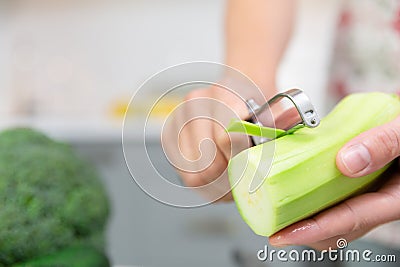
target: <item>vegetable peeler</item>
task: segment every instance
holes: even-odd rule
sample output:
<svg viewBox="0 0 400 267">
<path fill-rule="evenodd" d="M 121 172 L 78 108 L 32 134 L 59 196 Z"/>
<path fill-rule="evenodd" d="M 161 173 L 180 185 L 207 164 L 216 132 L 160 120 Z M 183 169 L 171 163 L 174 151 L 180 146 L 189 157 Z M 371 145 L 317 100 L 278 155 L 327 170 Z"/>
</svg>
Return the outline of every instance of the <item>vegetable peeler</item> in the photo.
<svg viewBox="0 0 400 267">
<path fill-rule="evenodd" d="M 258 105 L 254 99 L 249 99 L 245 101 L 249 111 L 249 117 L 246 121 L 259 126 L 266 127 L 277 128 L 275 131 L 275 138 L 292 133 L 299 129 L 304 127 L 315 128 L 320 124 L 320 119 L 309 97 L 302 90 L 295 88 L 297 89 L 292 89 L 279 93 L 262 105 Z M 291 108 L 286 110 L 279 116 L 275 120 L 272 116 L 271 110 L 274 105 L 278 103 L 285 98 L 289 99 L 294 106 L 295 109 Z M 251 139 L 255 146 L 274 139 L 261 136 L 251 135 Z"/>
</svg>

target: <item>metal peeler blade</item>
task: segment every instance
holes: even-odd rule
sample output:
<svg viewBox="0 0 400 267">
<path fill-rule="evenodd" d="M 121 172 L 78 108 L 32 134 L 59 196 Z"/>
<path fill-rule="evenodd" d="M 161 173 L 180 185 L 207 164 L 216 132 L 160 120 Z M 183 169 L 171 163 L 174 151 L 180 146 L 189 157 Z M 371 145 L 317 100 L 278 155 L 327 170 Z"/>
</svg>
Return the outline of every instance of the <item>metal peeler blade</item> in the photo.
<svg viewBox="0 0 400 267">
<path fill-rule="evenodd" d="M 265 125 L 265 121 L 263 124 L 263 118 L 271 123 L 274 119 L 272 117 L 270 107 L 285 98 L 289 99 L 294 106 L 297 112 L 294 114 L 291 109 L 286 110 L 278 119 L 282 121 L 278 122 L 276 121 L 272 122 L 273 128 L 277 123 L 282 125 L 286 123 L 290 125 L 287 127 L 281 127 L 288 132 L 293 132 L 303 127 L 307 127 L 312 128 L 317 127 L 320 123 L 320 119 L 308 96 L 301 90 L 296 88 L 280 93 L 279 93 L 262 105 L 258 105 L 254 99 L 248 99 L 246 102 L 249 112 L 249 117 L 248 121 L 260 126 L 264 126 L 271 127 L 271 125 Z M 258 145 L 271 140 L 267 138 L 255 136 L 251 136 L 254 145 Z M 268 120 L 264 118 L 268 116 Z M 267 113 L 269 114 L 262 114 Z"/>
</svg>

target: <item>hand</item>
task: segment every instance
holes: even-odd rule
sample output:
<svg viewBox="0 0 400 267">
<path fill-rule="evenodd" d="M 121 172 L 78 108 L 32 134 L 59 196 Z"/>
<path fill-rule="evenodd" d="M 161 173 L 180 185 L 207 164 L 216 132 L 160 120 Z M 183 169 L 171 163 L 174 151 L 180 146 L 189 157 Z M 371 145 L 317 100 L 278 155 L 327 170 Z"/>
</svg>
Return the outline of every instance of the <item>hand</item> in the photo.
<svg viewBox="0 0 400 267">
<path fill-rule="evenodd" d="M 231 200 L 230 187 L 227 176 L 227 165 L 230 158 L 235 154 L 249 147 L 249 138 L 243 135 L 237 134 L 228 134 L 224 129 L 232 118 L 238 118 L 243 119 L 249 114 L 245 103 L 242 98 L 225 89 L 217 87 L 211 87 L 206 89 L 200 89 L 192 91 L 186 96 L 185 102 L 176 109 L 165 124 L 162 136 L 162 143 L 167 156 L 170 162 L 174 165 L 186 186 L 192 187 L 204 195 L 211 200 Z"/>
<path fill-rule="evenodd" d="M 270 243 L 275 246 L 296 245 L 306 245 L 320 250 L 330 248 L 336 248 L 336 242 L 338 238 L 345 238 L 348 242 L 357 239 L 379 225 L 400 219 L 400 173 L 396 165 L 395 172 L 388 174 L 386 183 L 376 192 L 366 193 L 345 201 L 308 219 L 296 223 L 282 230 L 270 237 Z M 400 155 L 400 116 L 393 121 L 365 132 L 348 142 L 337 154 L 336 163 L 340 171 L 351 179 L 369 174 L 381 168 L 396 158 Z"/>
</svg>

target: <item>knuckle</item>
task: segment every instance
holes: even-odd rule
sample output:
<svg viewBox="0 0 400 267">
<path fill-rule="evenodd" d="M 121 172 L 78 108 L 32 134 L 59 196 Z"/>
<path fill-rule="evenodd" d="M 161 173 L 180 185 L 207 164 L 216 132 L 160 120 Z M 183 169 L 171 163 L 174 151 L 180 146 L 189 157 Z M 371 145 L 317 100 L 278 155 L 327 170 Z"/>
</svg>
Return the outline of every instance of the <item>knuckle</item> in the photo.
<svg viewBox="0 0 400 267">
<path fill-rule="evenodd" d="M 227 147 L 231 145 L 231 139 L 228 133 L 224 131 L 216 132 L 214 129 L 214 137 L 215 141 L 218 146 Z"/>
<path fill-rule="evenodd" d="M 226 165 L 225 167 L 221 164 L 212 163 L 212 164 L 205 169 L 204 170 L 192 173 L 185 173 L 181 174 L 181 177 L 184 184 L 189 187 L 197 187 L 206 185 L 212 182 L 221 176 L 224 172 L 226 168 Z"/>
<path fill-rule="evenodd" d="M 214 180 L 221 176 L 224 172 L 227 166 L 228 165 L 224 164 L 213 162 L 213 163 L 201 172 L 199 174 L 202 178 L 204 180 L 209 182 Z"/>
<path fill-rule="evenodd" d="M 384 155 L 388 155 L 392 158 L 396 158 L 399 154 L 400 146 L 400 135 L 398 131 L 394 128 L 393 127 L 389 127 L 377 133 L 377 143 L 376 145 L 381 149 L 384 154 Z"/>
<path fill-rule="evenodd" d="M 352 208 L 351 204 L 350 204 L 346 202 L 343 203 L 347 213 L 348 213 L 348 218 L 351 218 L 352 222 L 347 232 L 349 233 L 351 232 L 355 232 L 366 228 L 369 224 L 368 220 L 366 218 L 358 216 L 357 212 Z"/>
<path fill-rule="evenodd" d="M 185 101 L 187 101 L 199 98 L 204 97 L 207 95 L 205 89 L 200 89 L 196 90 L 193 90 L 186 94 L 184 98 Z"/>
<path fill-rule="evenodd" d="M 202 186 L 206 184 L 206 182 L 199 178 L 195 176 L 191 176 L 193 177 L 187 178 L 182 179 L 183 183 L 186 187 L 198 187 Z"/>
<path fill-rule="evenodd" d="M 192 91 L 188 93 L 187 93 L 184 98 L 185 101 L 190 101 L 188 100 L 196 99 L 198 96 L 197 92 L 193 91 Z"/>
<path fill-rule="evenodd" d="M 183 173 L 181 172 L 180 174 L 182 181 L 185 186 L 192 187 L 198 187 L 204 185 L 205 183 L 202 178 L 198 173 Z"/>
</svg>

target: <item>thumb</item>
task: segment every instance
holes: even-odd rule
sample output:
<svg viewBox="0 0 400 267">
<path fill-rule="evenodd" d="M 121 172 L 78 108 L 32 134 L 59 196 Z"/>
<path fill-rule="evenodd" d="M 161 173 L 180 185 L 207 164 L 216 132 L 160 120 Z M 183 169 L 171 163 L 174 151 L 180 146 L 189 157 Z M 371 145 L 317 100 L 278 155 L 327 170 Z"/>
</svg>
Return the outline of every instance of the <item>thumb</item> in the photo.
<svg viewBox="0 0 400 267">
<path fill-rule="evenodd" d="M 336 157 L 336 164 L 340 171 L 345 175 L 351 177 L 360 177 L 371 173 L 383 167 L 394 159 L 400 155 L 400 116 L 394 120 L 381 126 L 374 128 L 363 133 L 354 138 L 341 148 Z"/>
</svg>

